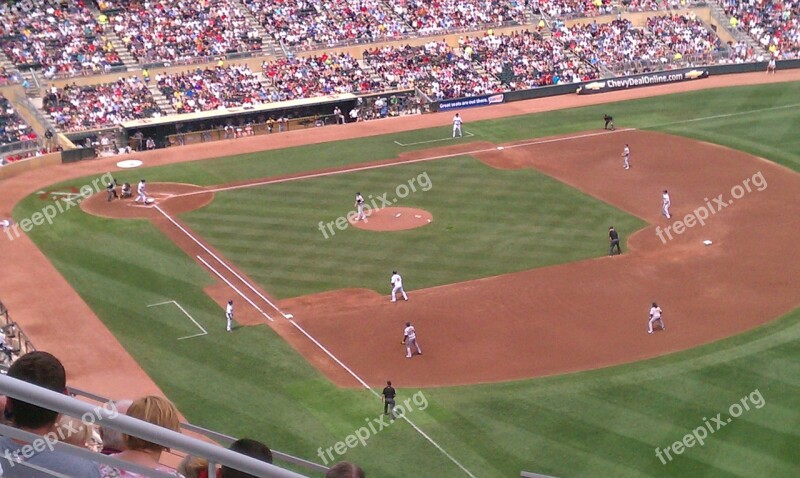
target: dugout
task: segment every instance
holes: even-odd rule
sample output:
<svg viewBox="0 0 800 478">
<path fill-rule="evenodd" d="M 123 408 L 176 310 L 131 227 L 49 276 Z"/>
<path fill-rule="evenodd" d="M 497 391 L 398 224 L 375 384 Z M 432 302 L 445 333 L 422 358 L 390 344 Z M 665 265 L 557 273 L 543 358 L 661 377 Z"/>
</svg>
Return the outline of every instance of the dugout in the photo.
<svg viewBox="0 0 800 478">
<path fill-rule="evenodd" d="M 147 138 L 154 138 L 157 148 L 169 147 L 178 144 L 189 144 L 224 139 L 226 133 L 225 126 L 229 125 L 234 129 L 245 129 L 249 123 L 254 134 L 267 133 L 267 123 L 270 118 L 276 121 L 273 128 L 275 133 L 279 130 L 278 118 L 287 118 L 286 129 L 313 128 L 317 124 L 333 124 L 333 110 L 338 106 L 345 115 L 356 106 L 358 99 L 355 95 L 347 93 L 315 98 L 293 100 L 284 102 L 221 109 L 207 112 L 189 113 L 129 121 L 122 123 L 123 133 L 134 150 L 144 149 L 144 144 Z"/>
</svg>

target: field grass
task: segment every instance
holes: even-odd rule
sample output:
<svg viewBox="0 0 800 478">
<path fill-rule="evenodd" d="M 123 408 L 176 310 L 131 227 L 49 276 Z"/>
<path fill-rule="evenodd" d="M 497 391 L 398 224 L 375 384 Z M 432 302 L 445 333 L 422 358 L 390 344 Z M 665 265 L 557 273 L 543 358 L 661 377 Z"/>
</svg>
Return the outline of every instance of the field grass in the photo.
<svg viewBox="0 0 800 478">
<path fill-rule="evenodd" d="M 385 293 L 391 270 L 400 269 L 407 289 L 423 288 L 600 256 L 607 253 L 607 225 L 612 224 L 626 235 L 644 226 L 644 222 L 533 170 L 500 171 L 467 156 L 415 164 L 218 193 L 210 206 L 182 216 L 191 227 L 278 299 L 343 288 L 362 287 Z M 354 192 L 359 189 L 366 198 L 389 192 L 388 199 L 395 199 L 397 186 L 411 182 L 425 186 L 396 203 L 400 206 L 424 208 L 434 214 L 434 223 L 418 229 L 391 233 L 377 233 L 352 227 L 323 234 L 318 227 L 320 221 L 330 222 L 352 210 Z"/>
<path fill-rule="evenodd" d="M 799 476 L 797 445 L 800 441 L 800 310 L 765 326 L 733 338 L 681 353 L 633 364 L 572 375 L 491 385 L 423 390 L 429 406 L 408 416 L 477 477 L 518 476 L 521 469 L 561 476 Z M 259 438 L 277 449 L 321 462 L 316 451 L 332 446 L 379 413 L 381 404 L 365 390 L 340 390 L 329 383 L 266 326 L 244 328 L 231 335 L 222 333 L 224 322 L 220 308 L 201 291 L 212 278 L 145 221 L 105 221 L 72 208 L 50 227 L 35 228 L 29 235 L 143 367 L 192 422 L 235 435 Z M 612 112 L 620 127 L 646 127 L 714 115 L 730 116 L 655 128 L 740 148 L 800 171 L 799 108 L 787 108 L 800 99 L 800 83 L 699 92 L 464 125 L 477 139 L 500 142 L 597 128 L 603 111 Z M 442 128 L 297 149 L 306 153 L 305 161 L 290 161 L 287 150 L 158 168 L 146 171 L 148 181 L 167 180 L 211 184 L 390 157 L 398 151 L 391 141 L 411 142 L 441 136 Z M 343 458 L 361 463 L 372 477 L 418 476 L 459 477 L 467 476 L 402 421 L 371 438 L 366 446 L 350 450 Z M 749 410 L 709 437 L 704 447 L 693 447 L 664 466 L 654 454 L 655 447 L 665 448 L 719 412 L 726 416 L 729 406 L 757 389 L 764 398 L 764 408 Z M 178 342 L 191 328 L 179 311 L 148 309 L 145 305 L 170 299 L 180 301 L 210 335 Z M 13 215 L 18 220 L 43 207 L 41 200 L 32 196 L 18 205 Z M 412 168 L 398 175 L 371 179 L 391 185 L 417 171 Z M 339 186 L 349 202 L 354 188 L 345 180 Z M 433 174 L 433 189 L 409 200 L 421 201 L 440 186 Z M 479 166 L 469 158 L 451 162 L 470 168 Z M 418 390 L 400 389 L 401 399 Z M 271 233 L 261 238 L 266 243 L 279 234 Z M 549 182 L 534 175 L 525 180 Z M 315 283 L 307 287 L 330 287 Z"/>
</svg>

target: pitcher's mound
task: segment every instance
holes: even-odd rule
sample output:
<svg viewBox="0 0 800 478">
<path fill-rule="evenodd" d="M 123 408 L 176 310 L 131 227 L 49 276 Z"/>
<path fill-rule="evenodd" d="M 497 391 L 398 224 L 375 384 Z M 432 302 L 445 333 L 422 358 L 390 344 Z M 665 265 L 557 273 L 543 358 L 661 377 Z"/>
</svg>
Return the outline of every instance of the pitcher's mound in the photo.
<svg viewBox="0 0 800 478">
<path fill-rule="evenodd" d="M 424 226 L 432 222 L 432 214 L 427 211 L 421 209 L 404 207 L 389 207 L 381 209 L 369 211 L 366 220 L 353 221 L 351 218 L 350 223 L 354 226 L 361 229 L 375 231 L 396 231 L 412 229 Z"/>
</svg>

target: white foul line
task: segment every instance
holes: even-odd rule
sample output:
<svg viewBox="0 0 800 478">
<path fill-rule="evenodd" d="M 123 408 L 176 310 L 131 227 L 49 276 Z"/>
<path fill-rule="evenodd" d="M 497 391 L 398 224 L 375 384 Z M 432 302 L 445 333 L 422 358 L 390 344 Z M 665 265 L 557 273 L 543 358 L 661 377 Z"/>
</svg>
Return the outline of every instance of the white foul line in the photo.
<svg viewBox="0 0 800 478">
<path fill-rule="evenodd" d="M 402 147 L 412 146 L 415 145 L 426 144 L 435 142 L 448 141 L 455 140 L 455 137 L 448 137 L 446 138 L 438 139 L 423 141 L 408 143 L 402 143 L 394 140 L 394 143 Z M 472 137 L 475 135 L 470 132 L 465 132 L 463 137 Z"/>
<path fill-rule="evenodd" d="M 181 337 L 176 340 L 180 340 L 197 337 L 207 335 L 207 331 L 198 323 L 195 320 L 178 302 L 174 300 L 173 300 L 147 305 L 148 308 L 170 304 L 174 304 L 202 331 L 202 333 Z"/>
<path fill-rule="evenodd" d="M 153 205 L 160 213 L 204 250 L 236 277 L 244 284 L 279 313 L 285 317 L 285 314 L 271 301 L 262 294 L 246 280 L 223 261 L 201 242 L 190 233 L 156 204 Z"/>
<path fill-rule="evenodd" d="M 200 256 L 198 254 L 197 259 L 200 261 L 209 269 L 223 281 L 245 300 L 263 315 L 270 321 L 275 321 L 257 305 L 237 288 L 226 279 L 213 267 L 205 260 Z"/>
<path fill-rule="evenodd" d="M 298 324 L 293 319 L 291 314 L 285 314 L 261 294 L 253 287 L 247 281 L 234 271 L 223 261 L 163 210 L 157 205 L 153 206 L 174 225 L 231 272 L 260 297 L 268 303 L 296 328 L 326 354 L 360 383 L 364 387 L 374 395 L 380 397 L 369 385 Z M 438 450 L 463 471 L 471 478 L 475 478 L 475 476 L 425 433 L 416 425 L 407 418 L 403 417 L 409 424 Z M 196 256 L 199 260 L 232 288 L 241 296 L 263 314 L 271 321 L 274 320 L 256 306 L 252 301 L 225 279 L 206 261 L 202 257 Z"/>
<path fill-rule="evenodd" d="M 374 390 L 362 379 L 318 341 L 292 319 L 286 319 L 334 361 L 344 369 L 366 389 L 378 398 L 382 397 Z M 473 474 L 425 433 L 404 414 L 399 418 L 403 419 L 438 450 L 470 477 L 475 478 Z"/>
</svg>

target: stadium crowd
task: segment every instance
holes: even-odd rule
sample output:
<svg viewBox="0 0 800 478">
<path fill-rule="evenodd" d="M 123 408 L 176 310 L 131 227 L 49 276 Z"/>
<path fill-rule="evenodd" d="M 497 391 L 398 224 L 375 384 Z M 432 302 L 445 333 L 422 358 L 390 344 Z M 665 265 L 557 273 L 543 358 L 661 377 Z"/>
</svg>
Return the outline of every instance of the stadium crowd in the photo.
<svg viewBox="0 0 800 478">
<path fill-rule="evenodd" d="M 85 74 L 100 73 L 123 63 L 114 48 L 105 36 L 102 27 L 95 20 L 83 0 L 64 2 L 56 0 L 24 0 L 17 2 L 0 2 L 0 46 L 9 60 L 19 67 L 42 68 L 45 77 L 64 76 L 74 76 Z"/>
<path fill-rule="evenodd" d="M 273 0 L 243 0 L 245 4 L 269 34 L 286 46 L 307 49 L 319 46 L 331 46 L 345 42 L 354 42 L 367 43 L 397 38 L 410 31 L 409 26 L 402 19 L 391 14 L 385 3 L 379 0 L 342 0 L 335 2 L 328 2 L 320 0 L 288 0 L 277 2 Z"/>
<path fill-rule="evenodd" d="M 0 144 L 4 145 L 21 141 L 34 140 L 38 138 L 36 134 L 24 120 L 17 114 L 9 100 L 4 96 L 0 95 Z"/>
<path fill-rule="evenodd" d="M 525 16 L 526 4 L 521 0 L 406 0 L 394 3 L 394 13 L 410 24 L 414 31 L 423 35 L 440 33 L 455 30 L 474 30 L 484 26 L 498 26 L 511 22 L 522 24 L 526 21 Z"/>
<path fill-rule="evenodd" d="M 608 23 L 591 22 L 567 27 L 562 23 L 554 30 L 554 37 L 563 42 L 574 53 L 592 64 L 600 64 L 612 70 L 617 70 L 632 62 L 639 62 L 647 64 L 673 65 L 687 59 L 709 58 L 720 49 L 721 43 L 718 37 L 706 27 L 704 23 L 691 14 L 686 16 L 678 15 L 661 15 L 647 18 L 645 27 L 636 27 L 627 19 L 618 19 Z"/>
<path fill-rule="evenodd" d="M 722 0 L 726 14 L 730 17 L 730 26 L 750 35 L 767 51 L 774 56 L 783 59 L 800 58 L 800 0 L 785 0 L 781 2 L 776 2 L 765 0 Z"/>
<path fill-rule="evenodd" d="M 137 77 L 131 75 L 130 79 L 120 78 L 116 82 L 97 85 L 67 85 L 62 88 L 53 87 L 43 98 L 43 109 L 60 129 L 67 131 L 78 131 L 100 127 L 113 126 L 128 120 L 157 117 L 162 113 L 144 82 Z"/>
<path fill-rule="evenodd" d="M 360 64 L 358 59 L 347 53 L 326 53 L 309 57 L 295 57 L 263 62 L 262 69 L 265 80 L 270 90 L 268 101 L 273 102 L 343 93 L 350 93 L 374 91 L 383 89 L 385 82 L 372 78 L 369 74 Z"/>
<path fill-rule="evenodd" d="M 497 79 L 490 75 L 476 71 L 474 63 L 463 55 L 458 55 L 445 41 L 430 41 L 424 45 L 395 47 L 386 46 L 367 49 L 363 55 L 364 61 L 392 88 L 417 86 L 431 99 L 447 99 L 468 96 L 476 96 L 503 91 L 502 87 Z"/>
<path fill-rule="evenodd" d="M 140 62 L 173 61 L 231 53 L 260 50 L 262 40 L 256 29 L 250 26 L 244 13 L 237 8 L 238 3 L 233 0 L 132 0 L 125 3 L 124 9 L 115 11 L 110 18 L 110 25 L 134 57 Z"/>
<path fill-rule="evenodd" d="M 611 0 L 533 0 L 533 8 L 535 12 L 554 18 L 566 18 L 589 17 L 613 13 L 614 7 Z"/>
<path fill-rule="evenodd" d="M 222 108 L 252 105 L 265 103 L 269 101 L 269 92 L 260 82 L 257 74 L 253 73 L 247 65 L 237 66 L 198 68 L 177 74 L 156 75 L 155 80 L 159 89 L 171 103 L 177 113 L 188 113 L 214 110 Z"/>
<path fill-rule="evenodd" d="M 598 76 L 598 70 L 585 62 L 577 61 L 566 54 L 562 45 L 558 42 L 551 39 L 544 39 L 536 33 L 525 31 L 504 35 L 485 35 L 460 39 L 459 43 L 466 56 L 481 63 L 486 71 L 498 78 L 512 90 L 532 88 L 565 82 L 574 82 L 590 80 Z"/>
</svg>

